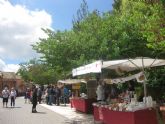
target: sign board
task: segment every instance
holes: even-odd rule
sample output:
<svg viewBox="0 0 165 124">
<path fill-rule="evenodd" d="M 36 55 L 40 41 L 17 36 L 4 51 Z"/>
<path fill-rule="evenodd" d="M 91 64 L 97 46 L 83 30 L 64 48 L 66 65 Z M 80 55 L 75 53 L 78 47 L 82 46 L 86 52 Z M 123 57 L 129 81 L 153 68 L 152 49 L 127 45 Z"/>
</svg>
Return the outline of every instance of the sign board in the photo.
<svg viewBox="0 0 165 124">
<path fill-rule="evenodd" d="M 74 90 L 79 89 L 80 89 L 80 83 L 76 84 L 72 84 L 72 89 L 76 89 Z"/>
<path fill-rule="evenodd" d="M 101 73 L 102 63 L 102 61 L 100 60 L 98 61 L 97 61 L 87 65 L 78 67 L 78 68 L 72 70 L 72 75 L 74 76 L 86 74 L 91 73 Z"/>
</svg>

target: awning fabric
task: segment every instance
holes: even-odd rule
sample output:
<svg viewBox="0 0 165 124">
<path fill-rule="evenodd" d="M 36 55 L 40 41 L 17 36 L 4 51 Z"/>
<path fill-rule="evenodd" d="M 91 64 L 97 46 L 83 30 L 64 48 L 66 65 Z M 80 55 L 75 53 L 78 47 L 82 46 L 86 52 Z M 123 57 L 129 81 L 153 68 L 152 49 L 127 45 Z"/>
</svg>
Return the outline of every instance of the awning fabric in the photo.
<svg viewBox="0 0 165 124">
<path fill-rule="evenodd" d="M 117 70 L 120 71 L 127 71 L 127 72 L 135 70 L 143 70 L 144 68 L 148 68 L 153 67 L 165 65 L 165 60 L 161 59 L 155 59 L 144 57 L 137 57 L 139 58 L 131 59 L 120 60 L 110 61 L 103 61 L 103 63 L 102 68 L 111 69 Z"/>
<path fill-rule="evenodd" d="M 87 82 L 83 79 L 68 79 L 66 80 L 60 80 L 58 81 L 59 83 L 70 84 L 82 83 L 86 83 Z"/>
<path fill-rule="evenodd" d="M 136 74 L 130 76 L 117 78 L 113 79 L 104 79 L 104 81 L 108 84 L 113 84 L 124 83 L 131 80 L 136 79 L 138 83 L 139 81 L 140 83 L 144 82 L 145 78 L 144 74 L 142 73 L 144 72 L 140 72 Z"/>
<path fill-rule="evenodd" d="M 99 60 L 87 65 L 81 66 L 72 70 L 72 75 L 74 76 L 86 74 L 91 73 L 101 73 L 101 70 L 104 69 L 110 69 L 118 71 L 116 72 L 121 72 L 125 71 L 127 72 L 135 70 L 143 70 L 144 68 L 148 68 L 153 67 L 165 65 L 165 60 L 161 59 L 154 59 L 146 57 L 136 57 L 138 58 L 130 59 L 117 60 L 107 61 L 103 61 Z"/>
</svg>

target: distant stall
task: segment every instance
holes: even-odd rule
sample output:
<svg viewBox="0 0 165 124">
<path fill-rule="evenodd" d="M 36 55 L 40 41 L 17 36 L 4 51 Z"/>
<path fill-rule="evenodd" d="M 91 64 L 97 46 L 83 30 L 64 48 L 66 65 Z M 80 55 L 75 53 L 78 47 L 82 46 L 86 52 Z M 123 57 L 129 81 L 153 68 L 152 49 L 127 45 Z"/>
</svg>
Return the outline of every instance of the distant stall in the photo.
<svg viewBox="0 0 165 124">
<path fill-rule="evenodd" d="M 68 79 L 66 80 L 59 80 L 58 82 L 66 84 L 72 84 L 72 91 L 75 93 L 72 93 L 72 97 L 70 98 L 71 108 L 75 108 L 78 112 L 79 111 L 86 113 L 90 113 L 94 111 L 93 110 L 92 103 L 96 102 L 96 101 L 94 98 L 88 97 L 92 95 L 88 95 L 84 93 L 81 93 L 80 95 L 80 87 L 81 83 L 85 84 L 86 86 L 90 86 L 88 85 L 87 85 L 87 81 L 86 81 L 83 79 Z M 91 82 L 90 85 L 92 84 Z"/>
</svg>

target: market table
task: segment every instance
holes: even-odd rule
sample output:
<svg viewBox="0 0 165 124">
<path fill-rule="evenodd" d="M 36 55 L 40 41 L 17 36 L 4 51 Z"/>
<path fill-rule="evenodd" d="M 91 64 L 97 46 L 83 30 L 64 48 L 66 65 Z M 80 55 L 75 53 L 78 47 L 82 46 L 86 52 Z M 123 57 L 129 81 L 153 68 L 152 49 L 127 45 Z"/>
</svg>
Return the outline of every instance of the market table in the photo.
<svg viewBox="0 0 165 124">
<path fill-rule="evenodd" d="M 74 108 L 79 111 L 86 113 L 93 113 L 93 108 L 92 103 L 95 102 L 96 102 L 96 100 L 92 98 L 93 99 L 86 99 L 78 97 L 75 97 L 70 99 L 71 107 L 72 108 Z"/>
<path fill-rule="evenodd" d="M 157 112 L 153 109 L 148 109 L 138 110 L 133 112 L 116 111 L 110 110 L 107 108 L 98 106 L 94 106 L 94 120 L 97 121 L 101 121 L 105 124 L 158 124 L 156 113 Z"/>
</svg>

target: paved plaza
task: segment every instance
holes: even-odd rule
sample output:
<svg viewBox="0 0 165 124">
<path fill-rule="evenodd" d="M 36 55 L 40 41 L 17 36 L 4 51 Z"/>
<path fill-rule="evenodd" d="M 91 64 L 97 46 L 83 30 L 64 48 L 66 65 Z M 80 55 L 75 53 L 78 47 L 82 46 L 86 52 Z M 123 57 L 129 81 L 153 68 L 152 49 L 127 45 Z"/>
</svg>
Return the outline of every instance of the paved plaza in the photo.
<svg viewBox="0 0 165 124">
<path fill-rule="evenodd" d="M 0 124 L 93 124 L 93 116 L 89 114 L 85 114 L 78 112 L 77 112 L 73 109 L 71 109 L 69 105 L 65 106 L 64 105 L 58 106 L 54 106 L 56 105 L 51 106 L 43 104 L 37 105 L 37 109 L 38 113 L 31 113 L 31 109 L 32 105 L 27 103 L 26 105 L 24 102 L 24 101 L 23 97 L 18 97 L 16 100 L 16 104 L 15 108 L 11 108 L 10 105 L 11 104 L 8 104 L 8 108 L 3 108 L 2 103 L 2 99 L 0 99 Z"/>
</svg>

